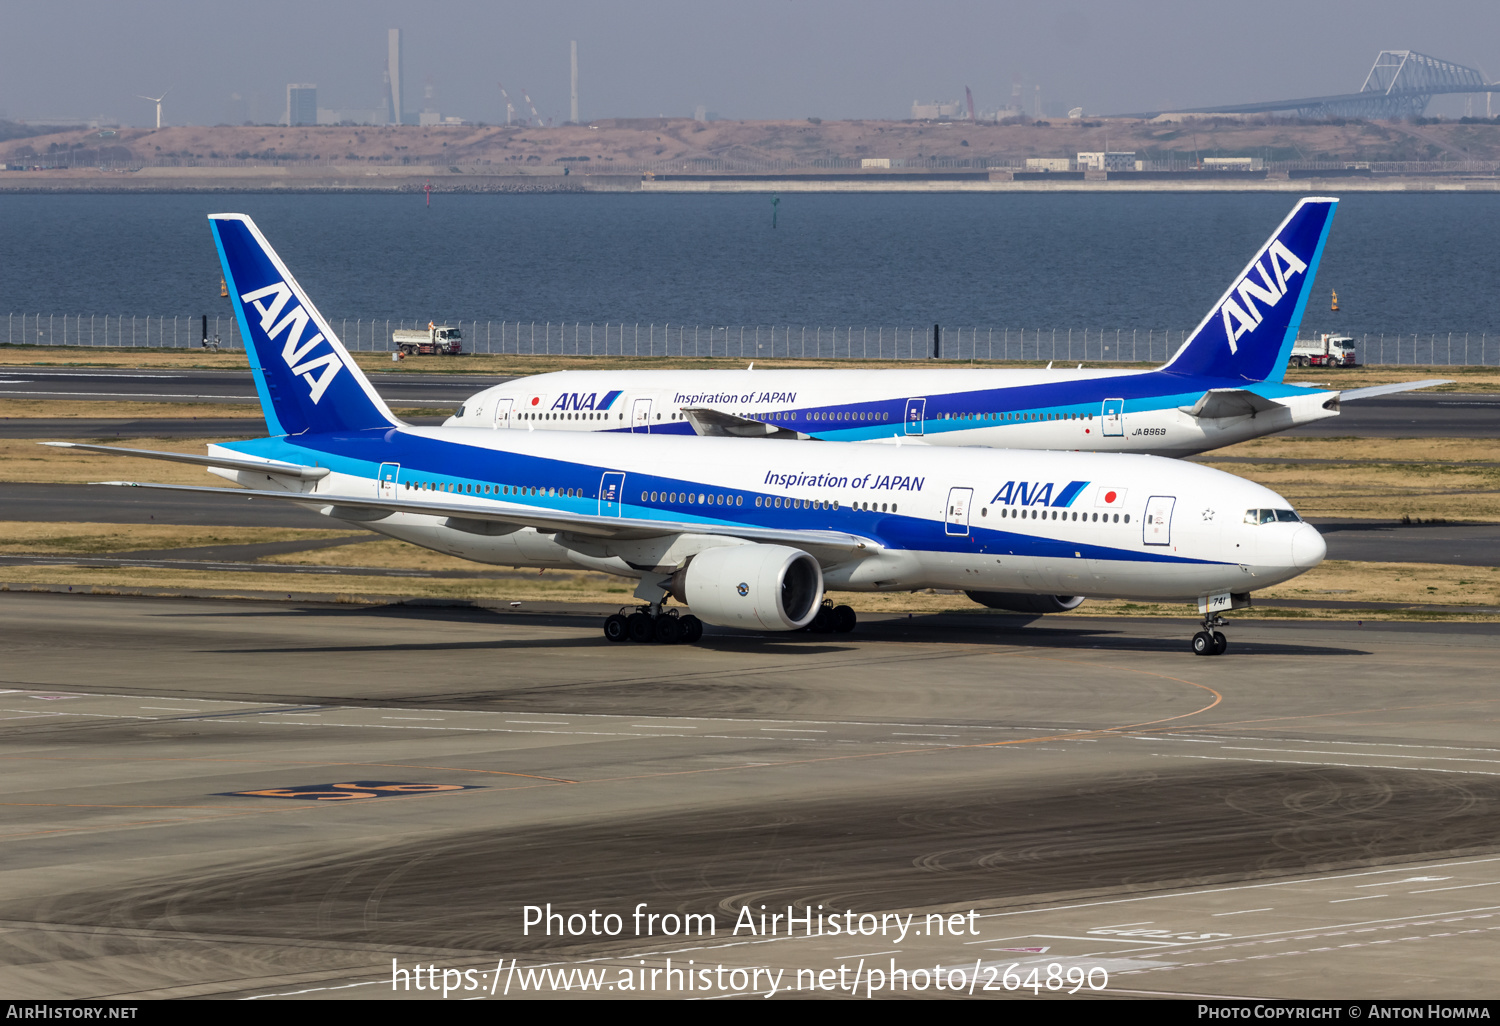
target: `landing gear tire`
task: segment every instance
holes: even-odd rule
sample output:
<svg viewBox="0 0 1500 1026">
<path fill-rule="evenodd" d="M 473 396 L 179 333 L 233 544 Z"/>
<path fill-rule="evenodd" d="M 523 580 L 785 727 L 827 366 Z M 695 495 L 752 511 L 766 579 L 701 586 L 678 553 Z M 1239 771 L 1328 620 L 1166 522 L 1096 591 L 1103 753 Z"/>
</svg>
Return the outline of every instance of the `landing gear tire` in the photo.
<svg viewBox="0 0 1500 1026">
<path fill-rule="evenodd" d="M 655 638 L 655 625 L 651 617 L 643 612 L 637 612 L 630 615 L 627 619 L 629 639 L 636 643 L 649 643 Z"/>
<path fill-rule="evenodd" d="M 834 629 L 833 623 L 834 619 L 832 606 L 822 605 L 806 629 L 813 633 L 831 633 Z"/>
<path fill-rule="evenodd" d="M 852 631 L 857 623 L 857 617 L 852 608 L 846 605 L 834 606 L 831 612 L 832 630 L 837 633 L 847 633 Z"/>
<path fill-rule="evenodd" d="M 674 644 L 682 639 L 683 633 L 678 616 L 660 615 L 654 621 L 654 638 L 657 643 L 664 644 Z"/>
<path fill-rule="evenodd" d="M 653 614 L 648 607 L 642 607 L 628 614 L 623 610 L 606 618 L 604 625 L 605 638 L 611 642 L 656 643 L 660 644 L 695 643 L 702 637 L 704 628 L 702 621 L 690 614 L 680 616 L 674 611 Z"/>
<path fill-rule="evenodd" d="M 1212 631 L 1213 643 L 1213 650 L 1211 654 L 1216 655 L 1221 655 L 1226 651 L 1228 643 L 1227 639 L 1223 633 L 1218 631 Z"/>
<path fill-rule="evenodd" d="M 1195 633 L 1192 640 L 1192 646 L 1194 654 L 1200 656 L 1208 656 L 1216 654 L 1215 645 L 1212 634 L 1206 630 Z"/>
</svg>

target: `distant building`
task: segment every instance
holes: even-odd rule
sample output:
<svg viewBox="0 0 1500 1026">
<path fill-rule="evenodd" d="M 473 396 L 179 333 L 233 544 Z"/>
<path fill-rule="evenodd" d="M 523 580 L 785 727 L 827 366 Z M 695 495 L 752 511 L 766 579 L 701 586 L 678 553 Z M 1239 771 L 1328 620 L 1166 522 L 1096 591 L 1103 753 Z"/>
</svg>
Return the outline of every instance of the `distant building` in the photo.
<svg viewBox="0 0 1500 1026">
<path fill-rule="evenodd" d="M 1202 159 L 1202 164 L 1205 169 L 1212 170 L 1264 170 L 1264 158 L 1248 157 L 1210 157 Z"/>
<path fill-rule="evenodd" d="M 885 158 L 861 158 L 861 167 L 866 169 L 873 168 L 882 168 L 887 169 L 892 166 L 891 159 L 887 157 Z"/>
<path fill-rule="evenodd" d="M 403 79 L 402 33 L 400 29 L 389 29 L 388 34 L 388 58 L 386 78 L 386 91 L 387 123 L 397 125 L 406 123 L 402 97 Z"/>
<path fill-rule="evenodd" d="M 74 115 L 42 115 L 38 116 L 22 116 L 14 119 L 17 123 L 35 126 L 44 126 L 64 128 L 83 128 L 96 131 L 106 124 L 118 127 L 118 122 L 111 122 L 102 115 L 97 115 L 91 118 Z"/>
<path fill-rule="evenodd" d="M 911 117 L 914 120 L 930 120 L 955 117 L 959 115 L 962 106 L 956 101 L 945 103 L 936 101 L 924 104 L 919 101 L 913 101 Z"/>
<path fill-rule="evenodd" d="M 315 84 L 288 84 L 285 122 L 288 126 L 301 125 L 314 125 L 318 123 L 317 88 Z"/>
<path fill-rule="evenodd" d="M 1076 157 L 1077 167 L 1081 170 L 1124 171 L 1137 169 L 1135 151 L 1109 151 L 1107 152 L 1078 152 Z"/>
<path fill-rule="evenodd" d="M 358 125 L 386 125 L 386 112 L 384 108 L 321 108 L 317 109 L 317 125 L 353 124 Z"/>
</svg>

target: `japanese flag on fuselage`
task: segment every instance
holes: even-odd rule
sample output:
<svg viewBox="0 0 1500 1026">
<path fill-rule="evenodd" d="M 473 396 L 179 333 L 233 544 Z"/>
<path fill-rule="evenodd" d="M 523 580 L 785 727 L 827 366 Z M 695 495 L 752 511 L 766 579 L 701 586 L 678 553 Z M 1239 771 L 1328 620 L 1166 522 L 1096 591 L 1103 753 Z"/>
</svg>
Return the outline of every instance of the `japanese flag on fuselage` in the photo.
<svg viewBox="0 0 1500 1026">
<path fill-rule="evenodd" d="M 1095 507 L 1121 507 L 1125 504 L 1126 489 L 1101 486 L 1096 491 Z"/>
</svg>

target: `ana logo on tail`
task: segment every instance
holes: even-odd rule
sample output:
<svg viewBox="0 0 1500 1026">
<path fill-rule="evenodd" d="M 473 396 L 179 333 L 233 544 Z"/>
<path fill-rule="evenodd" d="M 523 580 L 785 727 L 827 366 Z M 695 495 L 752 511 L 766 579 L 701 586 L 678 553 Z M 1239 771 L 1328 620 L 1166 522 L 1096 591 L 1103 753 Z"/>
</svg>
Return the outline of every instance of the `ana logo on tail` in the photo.
<svg viewBox="0 0 1500 1026">
<path fill-rule="evenodd" d="M 304 343 L 301 338 L 311 318 L 299 303 L 282 317 L 282 312 L 293 297 L 291 289 L 283 282 L 276 283 L 242 295 L 242 301 L 253 306 L 260 315 L 260 326 L 272 343 L 285 330 L 287 335 L 280 354 L 293 375 L 301 376 L 310 386 L 310 398 L 315 405 L 344 365 L 330 345 L 327 354 L 307 359 L 317 345 L 326 340 L 320 331 Z"/>
<path fill-rule="evenodd" d="M 1308 265 L 1294 255 L 1278 238 L 1270 246 L 1265 260 L 1257 261 L 1251 270 L 1259 276 L 1260 282 L 1253 280 L 1249 271 L 1232 289 L 1241 302 L 1237 302 L 1233 297 L 1226 298 L 1220 310 L 1231 353 L 1237 353 L 1237 339 L 1257 327 L 1265 317 L 1256 305 L 1257 299 L 1271 309 L 1288 293 L 1288 283 L 1292 275 L 1304 273 Z M 1266 266 L 1266 259 L 1270 264 L 1270 273 Z"/>
</svg>

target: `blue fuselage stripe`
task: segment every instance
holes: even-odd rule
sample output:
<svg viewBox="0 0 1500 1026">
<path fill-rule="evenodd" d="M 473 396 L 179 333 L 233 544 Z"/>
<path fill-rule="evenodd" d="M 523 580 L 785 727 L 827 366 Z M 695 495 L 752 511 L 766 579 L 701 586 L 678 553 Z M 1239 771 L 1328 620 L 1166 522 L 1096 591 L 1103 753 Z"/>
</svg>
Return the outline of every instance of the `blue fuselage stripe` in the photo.
<svg viewBox="0 0 1500 1026">
<path fill-rule="evenodd" d="M 812 531 L 843 531 L 873 539 L 889 549 L 1007 554 L 1062 558 L 1077 554 L 1085 558 L 1149 563 L 1206 564 L 1222 561 L 1165 555 L 971 524 L 969 535 L 948 535 L 946 522 L 902 514 L 860 510 L 842 502 L 839 509 L 816 508 L 809 501 L 751 489 L 524 454 L 456 443 L 392 429 L 228 442 L 224 447 L 254 456 L 325 467 L 342 474 L 370 480 L 372 496 L 381 463 L 400 463 L 400 494 L 442 490 L 502 506 L 518 505 L 593 515 L 599 510 L 598 489 L 605 473 L 624 473 L 626 482 L 619 506 L 622 516 L 680 524 L 696 523 Z M 709 506 L 697 501 L 699 495 L 710 501 L 717 496 L 743 497 L 743 504 Z M 653 492 L 663 496 L 677 494 L 677 500 L 640 501 Z M 485 486 L 509 487 L 512 494 L 483 493 Z M 1073 482 L 1063 490 L 1082 489 L 1087 482 Z M 683 501 L 690 491 L 695 501 Z"/>
</svg>

